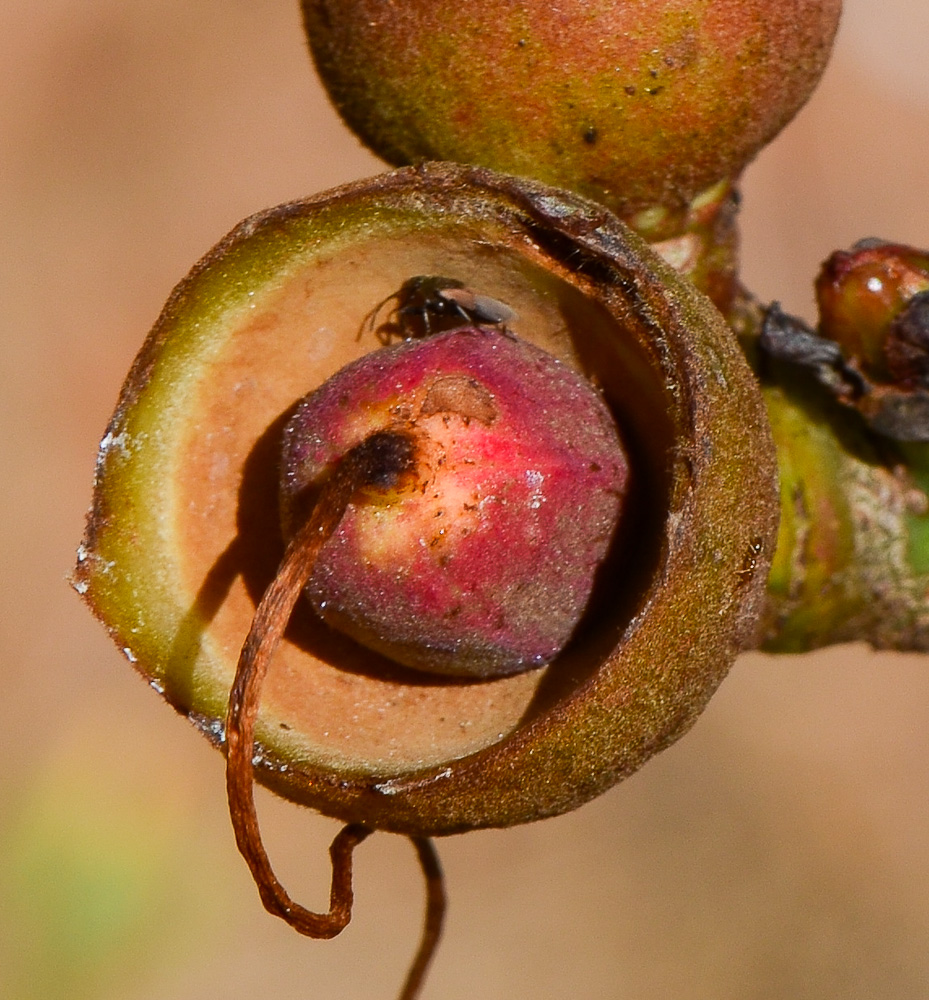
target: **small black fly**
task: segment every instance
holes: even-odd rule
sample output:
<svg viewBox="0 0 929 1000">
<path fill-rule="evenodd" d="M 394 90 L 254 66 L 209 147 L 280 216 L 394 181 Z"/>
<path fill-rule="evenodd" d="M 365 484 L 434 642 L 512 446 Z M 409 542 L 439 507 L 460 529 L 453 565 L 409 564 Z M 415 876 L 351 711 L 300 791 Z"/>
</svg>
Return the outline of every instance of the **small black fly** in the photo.
<svg viewBox="0 0 929 1000">
<path fill-rule="evenodd" d="M 398 290 L 379 303 L 368 316 L 368 328 L 376 331 L 382 342 L 387 343 L 394 337 L 405 339 L 419 339 L 466 324 L 498 326 L 503 327 L 516 316 L 515 312 L 503 302 L 469 288 L 460 280 L 437 275 L 417 275 L 406 280 Z M 396 303 L 385 322 L 375 326 L 382 310 L 390 302 Z"/>
</svg>

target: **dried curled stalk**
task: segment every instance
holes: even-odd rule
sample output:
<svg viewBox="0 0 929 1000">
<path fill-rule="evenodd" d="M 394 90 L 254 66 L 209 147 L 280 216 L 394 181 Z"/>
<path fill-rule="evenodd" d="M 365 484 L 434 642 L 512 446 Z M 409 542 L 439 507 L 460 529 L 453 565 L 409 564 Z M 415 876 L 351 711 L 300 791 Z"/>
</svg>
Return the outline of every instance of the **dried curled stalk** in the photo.
<svg viewBox="0 0 929 1000">
<path fill-rule="evenodd" d="M 260 601 L 239 658 L 226 717 L 227 795 L 237 844 L 252 873 L 265 908 L 308 937 L 324 940 L 338 935 L 350 921 L 353 901 L 352 852 L 373 831 L 361 824 L 348 824 L 337 834 L 330 848 L 332 871 L 329 912 L 316 913 L 295 902 L 275 875 L 262 841 L 254 796 L 254 734 L 262 687 L 276 649 L 323 545 L 338 525 L 349 503 L 362 490 L 385 488 L 410 469 L 414 459 L 412 439 L 400 432 L 383 432 L 370 436 L 346 454 L 322 490 L 308 518 L 288 545 L 276 575 Z M 399 999 L 415 1000 L 440 938 L 446 904 L 442 873 L 432 841 L 425 837 L 411 837 L 426 881 L 427 901 L 422 938 Z"/>
</svg>

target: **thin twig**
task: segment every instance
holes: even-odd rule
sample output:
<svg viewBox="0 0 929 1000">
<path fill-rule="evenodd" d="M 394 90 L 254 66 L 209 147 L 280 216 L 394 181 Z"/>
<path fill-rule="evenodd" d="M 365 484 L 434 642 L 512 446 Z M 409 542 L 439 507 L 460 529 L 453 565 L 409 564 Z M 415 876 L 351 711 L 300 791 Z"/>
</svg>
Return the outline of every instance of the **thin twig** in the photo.
<svg viewBox="0 0 929 1000">
<path fill-rule="evenodd" d="M 436 850 L 430 838 L 410 837 L 416 850 L 426 883 L 426 905 L 422 938 L 398 1000 L 415 1000 L 423 984 L 426 973 L 434 956 L 441 936 L 447 904 L 443 875 Z"/>
</svg>

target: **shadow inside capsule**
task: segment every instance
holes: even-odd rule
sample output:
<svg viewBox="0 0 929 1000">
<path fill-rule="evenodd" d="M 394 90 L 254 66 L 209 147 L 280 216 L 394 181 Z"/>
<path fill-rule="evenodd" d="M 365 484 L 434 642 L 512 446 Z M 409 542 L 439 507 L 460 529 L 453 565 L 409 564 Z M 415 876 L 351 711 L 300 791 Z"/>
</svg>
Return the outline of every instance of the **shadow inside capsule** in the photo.
<svg viewBox="0 0 929 1000">
<path fill-rule="evenodd" d="M 283 431 L 297 404 L 293 404 L 270 424 L 255 443 L 244 463 L 238 499 L 236 534 L 208 570 L 192 605 L 182 620 L 170 650 L 164 696 L 185 715 L 192 700 L 196 664 L 204 636 L 223 605 L 237 579 L 241 579 L 255 607 L 275 577 L 285 549 L 280 525 L 278 492 L 279 460 Z M 299 601 L 283 636 L 286 640 L 318 660 L 348 672 L 412 686 L 457 686 L 481 682 L 424 673 L 400 666 L 393 661 L 362 646 L 326 625 L 304 601 Z M 244 643 L 248 629 L 243 629 L 242 639 Z"/>
</svg>

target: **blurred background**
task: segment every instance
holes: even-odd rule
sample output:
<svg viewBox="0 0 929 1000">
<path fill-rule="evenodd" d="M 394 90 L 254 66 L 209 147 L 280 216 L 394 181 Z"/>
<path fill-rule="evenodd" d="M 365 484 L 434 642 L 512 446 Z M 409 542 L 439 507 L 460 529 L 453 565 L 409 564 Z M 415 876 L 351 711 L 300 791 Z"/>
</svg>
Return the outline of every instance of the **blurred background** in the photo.
<svg viewBox="0 0 929 1000">
<path fill-rule="evenodd" d="M 306 53 L 295 0 L 5 0 L 0 17 L 0 402 L 2 409 L 0 677 L 0 995 L 11 1000 L 187 1000 L 204 996 L 392 1000 L 417 940 L 422 913 L 422 883 L 407 841 L 376 836 L 357 853 L 356 921 L 334 942 L 308 942 L 265 913 L 235 848 L 224 800 L 222 759 L 136 677 L 66 584 L 89 498 L 96 447 L 128 366 L 176 280 L 239 219 L 262 208 L 383 169 L 343 128 L 317 84 Z M 625 784 L 571 816 L 516 830 L 473 834 L 440 843 L 451 899 L 446 935 L 424 997 L 736 1000 L 924 1000 L 929 982 L 929 658 L 875 653 L 853 646 L 794 658 L 743 657 L 693 732 Z M 925 0 L 848 0 L 832 66 L 809 106 L 748 172 L 744 184 L 744 275 L 757 294 L 812 319 L 811 279 L 826 254 L 867 235 L 929 245 L 929 6 Z M 327 891 L 326 849 L 337 825 L 262 794 L 259 802 L 272 857 L 298 900 L 323 907 Z"/>
</svg>

